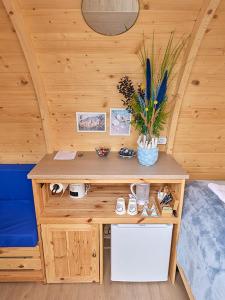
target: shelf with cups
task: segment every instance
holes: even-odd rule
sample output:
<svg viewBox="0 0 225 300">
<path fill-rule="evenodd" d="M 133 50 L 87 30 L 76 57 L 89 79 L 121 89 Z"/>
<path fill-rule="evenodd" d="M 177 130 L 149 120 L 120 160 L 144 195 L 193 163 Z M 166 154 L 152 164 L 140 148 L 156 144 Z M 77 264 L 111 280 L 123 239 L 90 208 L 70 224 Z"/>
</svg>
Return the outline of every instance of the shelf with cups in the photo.
<svg viewBox="0 0 225 300">
<path fill-rule="evenodd" d="M 75 199 L 70 197 L 69 186 L 65 191 L 58 194 L 52 194 L 49 188 L 49 184 L 43 184 L 41 189 L 43 204 L 43 208 L 39 218 L 41 223 L 86 223 L 90 224 L 95 223 L 99 224 L 126 223 L 168 223 L 177 224 L 179 220 L 178 216 L 179 200 L 176 190 L 179 186 L 176 184 L 168 184 L 174 196 L 171 204 L 170 204 L 173 211 L 172 214 L 163 214 L 158 198 L 158 192 L 161 188 L 162 184 L 150 184 L 150 194 L 148 206 L 150 207 L 154 204 L 156 206 L 158 217 L 143 217 L 142 212 L 143 206 L 138 205 L 138 212 L 136 215 L 132 216 L 126 213 L 123 215 L 119 215 L 115 213 L 116 200 L 121 197 L 125 199 L 127 209 L 128 204 L 128 195 L 131 193 L 129 184 L 120 183 L 122 184 L 91 184 L 87 195 L 80 199 Z M 176 202 L 176 208 L 174 211 L 173 209 Z"/>
</svg>

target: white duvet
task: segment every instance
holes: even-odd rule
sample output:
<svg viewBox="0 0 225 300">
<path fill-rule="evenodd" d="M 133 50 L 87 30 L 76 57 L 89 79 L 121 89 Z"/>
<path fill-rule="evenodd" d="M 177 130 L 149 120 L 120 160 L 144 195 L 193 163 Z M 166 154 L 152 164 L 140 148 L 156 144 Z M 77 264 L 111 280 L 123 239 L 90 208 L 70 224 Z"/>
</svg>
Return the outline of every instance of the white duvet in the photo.
<svg viewBox="0 0 225 300">
<path fill-rule="evenodd" d="M 221 200 L 225 203 L 225 185 L 221 185 L 214 183 L 209 183 L 208 185 L 209 189 L 211 189 L 220 199 Z"/>
</svg>

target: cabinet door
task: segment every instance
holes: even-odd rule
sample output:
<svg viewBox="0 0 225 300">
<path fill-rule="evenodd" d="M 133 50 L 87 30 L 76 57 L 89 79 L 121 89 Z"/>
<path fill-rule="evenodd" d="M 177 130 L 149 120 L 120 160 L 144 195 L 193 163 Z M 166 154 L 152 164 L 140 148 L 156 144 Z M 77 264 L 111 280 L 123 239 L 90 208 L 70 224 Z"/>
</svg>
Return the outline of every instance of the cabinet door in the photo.
<svg viewBox="0 0 225 300">
<path fill-rule="evenodd" d="M 68 225 L 60 224 L 48 224 L 46 225 L 42 225 L 42 234 L 47 281 L 48 283 L 65 282 L 99 282 L 99 226 L 86 224 L 79 225 L 67 224 Z"/>
</svg>

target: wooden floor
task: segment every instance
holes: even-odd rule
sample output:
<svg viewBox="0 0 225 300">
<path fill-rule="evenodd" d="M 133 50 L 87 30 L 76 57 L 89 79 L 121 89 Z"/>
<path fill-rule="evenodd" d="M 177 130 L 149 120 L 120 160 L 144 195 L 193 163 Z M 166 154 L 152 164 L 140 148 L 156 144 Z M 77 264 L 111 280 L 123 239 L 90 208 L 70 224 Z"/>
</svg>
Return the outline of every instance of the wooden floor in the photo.
<svg viewBox="0 0 225 300">
<path fill-rule="evenodd" d="M 105 256 L 105 277 L 103 285 L 95 284 L 51 284 L 45 285 L 37 283 L 0 283 L 0 299 L 3 300 L 59 300 L 130 300 L 189 300 L 182 282 L 179 274 L 178 274 L 175 286 L 169 283 L 130 283 L 110 282 L 110 269 L 109 250 L 107 250 Z"/>
</svg>

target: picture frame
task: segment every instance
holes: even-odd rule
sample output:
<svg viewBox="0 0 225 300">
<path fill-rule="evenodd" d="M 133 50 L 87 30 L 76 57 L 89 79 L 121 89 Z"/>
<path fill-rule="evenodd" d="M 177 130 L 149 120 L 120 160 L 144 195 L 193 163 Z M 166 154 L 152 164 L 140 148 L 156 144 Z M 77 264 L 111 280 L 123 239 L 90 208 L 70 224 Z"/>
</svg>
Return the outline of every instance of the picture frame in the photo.
<svg viewBox="0 0 225 300">
<path fill-rule="evenodd" d="M 110 108 L 110 135 L 115 136 L 130 136 L 131 126 L 131 115 L 126 109 L 122 108 Z"/>
<path fill-rule="evenodd" d="M 89 132 L 97 132 L 99 133 L 106 132 L 106 113 L 104 112 L 76 112 L 76 120 L 77 132 L 84 132 L 82 133 Z"/>
</svg>

